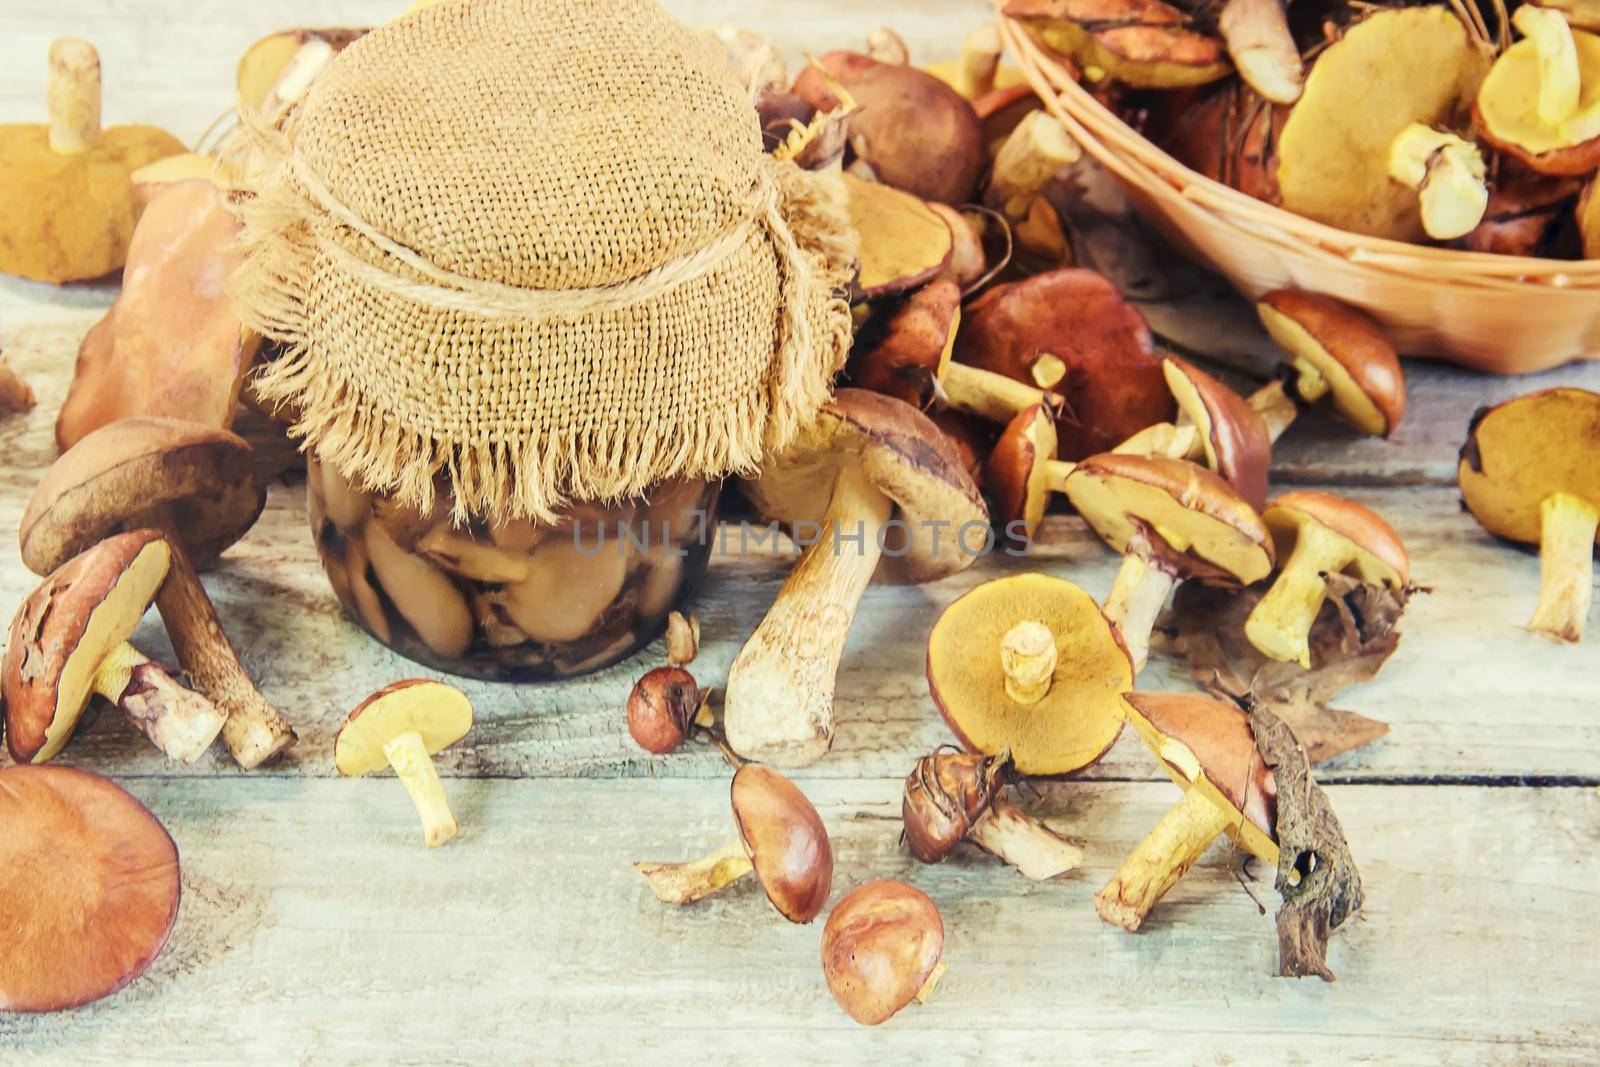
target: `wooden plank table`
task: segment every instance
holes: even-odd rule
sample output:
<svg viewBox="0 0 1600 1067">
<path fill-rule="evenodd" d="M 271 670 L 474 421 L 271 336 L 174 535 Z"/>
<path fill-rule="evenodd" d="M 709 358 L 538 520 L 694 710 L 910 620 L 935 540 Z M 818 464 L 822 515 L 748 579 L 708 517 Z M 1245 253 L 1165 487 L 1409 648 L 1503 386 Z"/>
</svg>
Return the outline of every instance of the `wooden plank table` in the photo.
<svg viewBox="0 0 1600 1067">
<path fill-rule="evenodd" d="M 727 833 L 726 765 L 705 747 L 663 759 L 645 757 L 628 742 L 621 707 L 631 681 L 662 654 L 659 646 L 603 674 L 558 686 L 467 686 L 479 713 L 473 735 L 438 760 L 464 831 L 447 849 L 422 851 L 413 814 L 393 781 L 337 779 L 330 758 L 333 730 L 358 699 L 385 682 L 422 673 L 344 622 L 314 559 L 300 486 L 276 487 L 261 523 L 206 581 L 262 690 L 297 722 L 302 742 L 279 767 L 246 776 L 218 753 L 176 770 L 111 714 L 91 721 L 64 758 L 119 779 L 167 822 L 184 855 L 185 898 L 173 942 L 148 975 L 116 998 L 72 1014 L 0 1018 L 0 1063 L 327 1062 L 796 1062 L 1034 1062 L 1087 1054 L 1154 1061 L 1593 1062 L 1600 1053 L 1600 784 L 1599 644 L 1560 649 L 1521 630 L 1539 582 L 1536 557 L 1495 542 L 1458 508 L 1454 452 L 1477 405 L 1550 384 L 1600 385 L 1600 364 L 1502 381 L 1412 361 L 1410 414 L 1393 442 L 1365 441 L 1313 416 L 1291 430 L 1279 450 L 1275 482 L 1329 486 L 1383 512 L 1412 548 L 1416 581 L 1431 588 L 1404 616 L 1405 640 L 1382 674 L 1343 702 L 1392 725 L 1389 737 L 1322 769 L 1366 880 L 1368 906 L 1332 943 L 1337 984 L 1275 979 L 1272 923 L 1238 884 L 1228 852 L 1215 847 L 1134 937 L 1100 923 L 1091 896 L 1177 795 L 1129 737 L 1081 781 L 1047 787 L 1033 803 L 1060 828 L 1088 840 L 1085 866 L 1051 884 L 1030 884 L 976 852 L 922 868 L 897 844 L 899 783 L 915 756 L 946 740 L 921 680 L 922 637 L 938 608 L 978 582 L 1023 565 L 1068 577 L 1103 596 L 1116 562 L 1070 518 L 1051 518 L 1031 561 L 993 559 L 934 587 L 869 590 L 840 670 L 838 739 L 829 758 L 797 776 L 825 817 L 837 848 L 836 895 L 873 876 L 905 877 L 929 892 L 946 916 L 950 972 L 931 1003 L 868 1032 L 833 1007 L 818 968 L 818 928 L 782 923 L 749 887 L 682 911 L 658 905 L 628 866 L 633 859 L 689 857 Z M 371 22 L 398 10 L 390 0 L 144 0 L 9 0 L 0 16 L 0 122 L 36 119 L 47 41 L 67 32 L 92 37 L 104 53 L 107 121 L 155 121 L 192 140 L 228 104 L 234 59 L 253 38 L 282 26 Z M 12 530 L 53 451 L 51 429 L 80 337 L 115 295 L 105 283 L 56 289 L 0 278 L 0 346 L 42 399 L 34 413 L 0 423 L 0 530 Z M 978 0 L 678 2 L 668 5 L 691 24 L 738 19 L 796 50 L 851 46 L 878 22 L 899 27 L 919 58 L 948 53 L 986 11 Z M 718 553 L 699 610 L 707 638 L 696 673 L 716 682 L 772 597 L 789 555 L 729 547 Z M 1149 309 L 1159 327 L 1227 364 L 1260 370 L 1264 347 L 1236 302 L 1209 292 Z M 36 582 L 9 547 L 0 548 L 0 605 L 9 610 Z M 1142 686 L 1188 688 L 1183 669 L 1159 643 Z M 153 615 L 136 638 L 155 655 L 171 654 Z M 1249 869 L 1254 894 L 1272 905 L 1270 877 Z"/>
</svg>

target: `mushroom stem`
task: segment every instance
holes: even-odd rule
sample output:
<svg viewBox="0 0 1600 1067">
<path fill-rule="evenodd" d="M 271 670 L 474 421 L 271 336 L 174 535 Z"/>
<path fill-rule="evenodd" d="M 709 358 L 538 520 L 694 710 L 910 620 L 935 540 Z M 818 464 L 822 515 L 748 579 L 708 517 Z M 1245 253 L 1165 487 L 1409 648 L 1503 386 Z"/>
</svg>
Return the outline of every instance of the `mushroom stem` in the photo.
<svg viewBox="0 0 1600 1067">
<path fill-rule="evenodd" d="M 1274 104 L 1287 105 L 1295 103 L 1302 92 L 1304 75 L 1300 52 L 1288 25 L 1283 3 L 1278 0 L 1227 0 L 1218 19 L 1218 27 L 1241 78 L 1264 99 Z"/>
<path fill-rule="evenodd" d="M 1082 862 L 1084 851 L 1079 845 L 1057 834 L 1042 822 L 1026 814 L 1003 796 L 997 796 L 968 832 L 968 839 L 1016 869 L 1030 880 L 1043 881 L 1075 868 Z"/>
<path fill-rule="evenodd" d="M 410 730 L 396 736 L 384 745 L 384 755 L 409 794 L 421 818 L 426 846 L 431 848 L 440 846 L 458 834 L 458 825 L 450 809 L 445 791 L 420 732 L 416 730 Z"/>
<path fill-rule="evenodd" d="M 1182 425 L 1167 422 L 1155 424 L 1140 431 L 1113 448 L 1113 453 L 1163 457 L 1175 459 L 1193 459 L 1203 456 L 1204 452 L 1198 428 L 1192 424 Z"/>
<path fill-rule="evenodd" d="M 1170 810 L 1124 861 L 1112 878 L 1096 896 L 1096 911 L 1104 921 L 1130 932 L 1137 931 L 1152 908 L 1193 865 L 1229 823 L 1229 815 L 1198 788 L 1190 788 L 1182 800 Z"/>
<path fill-rule="evenodd" d="M 993 90 L 1004 45 L 998 24 L 990 22 L 980 25 L 970 32 L 963 42 L 956 74 L 956 90 L 970 100 L 975 100 Z"/>
<path fill-rule="evenodd" d="M 1279 378 L 1263 386 L 1250 395 L 1247 400 L 1250 407 L 1263 418 L 1270 442 L 1276 442 L 1299 415 L 1299 407 L 1289 394 L 1284 381 Z"/>
<path fill-rule="evenodd" d="M 1120 632 L 1131 659 L 1135 674 L 1142 670 L 1148 658 L 1150 634 L 1160 613 L 1177 581 L 1176 577 L 1155 564 L 1130 546 L 1104 604 L 1104 615 Z"/>
<path fill-rule="evenodd" d="M 1047 491 L 1054 493 L 1065 493 L 1067 479 L 1076 467 L 1076 463 L 1069 461 L 1051 459 L 1044 462 L 1042 478 Z"/>
<path fill-rule="evenodd" d="M 47 87 L 47 106 L 50 119 L 48 137 L 51 150 L 60 154 L 74 154 L 84 152 L 99 140 L 101 129 L 101 76 L 99 55 L 91 44 L 81 39 L 63 38 L 52 42 L 49 52 L 49 69 Z"/>
<path fill-rule="evenodd" d="M 1581 92 L 1581 73 L 1572 30 L 1565 16 L 1559 12 L 1530 4 L 1519 7 L 1513 18 L 1514 25 L 1526 37 L 1532 39 L 1538 54 L 1539 77 L 1537 111 L 1540 121 L 1551 126 L 1558 126 L 1567 121 L 1579 107 Z"/>
<path fill-rule="evenodd" d="M 939 381 L 945 405 L 969 412 L 991 421 L 1005 423 L 1024 410 L 1038 404 L 1049 404 L 1049 398 L 1042 389 L 1033 387 L 1004 375 L 963 364 L 951 363 L 946 366 Z"/>
<path fill-rule="evenodd" d="M 244 769 L 253 769 L 282 752 L 297 739 L 294 731 L 280 713 L 267 702 L 251 681 L 221 625 L 183 544 L 182 535 L 164 509 L 158 509 L 129 525 L 153 527 L 163 533 L 171 549 L 171 570 L 157 597 L 157 605 L 178 657 L 198 687 L 228 715 L 222 736 L 234 758 Z"/>
<path fill-rule="evenodd" d="M 1561 491 L 1541 501 L 1541 589 L 1540 600 L 1529 624 L 1531 630 L 1562 641 L 1577 643 L 1581 638 L 1591 602 L 1594 579 L 1593 561 L 1597 529 L 1600 525 L 1600 509 L 1581 497 Z"/>
<path fill-rule="evenodd" d="M 923 1005 L 931 998 L 940 980 L 949 968 L 948 963 L 941 959 L 934 967 L 913 998 L 918 1005 Z"/>
<path fill-rule="evenodd" d="M 892 504 L 857 467 L 848 466 L 839 471 L 817 541 L 806 549 L 779 591 L 773 605 L 739 653 L 729 671 L 724 698 L 724 725 L 729 745 L 743 757 L 779 766 L 806 766 L 818 760 L 830 747 L 834 730 L 833 697 L 837 668 L 858 603 L 879 562 L 881 530 L 892 514 Z"/>
<path fill-rule="evenodd" d="M 636 862 L 634 868 L 648 883 L 658 900 L 673 905 L 688 904 L 715 893 L 752 871 L 753 865 L 740 839 L 736 836 L 704 857 L 684 863 Z"/>
<path fill-rule="evenodd" d="M 1001 639 L 1000 655 L 1007 696 L 1019 704 L 1031 707 L 1043 699 L 1050 689 L 1058 659 L 1058 654 L 1054 635 L 1050 629 L 1040 622 L 1028 620 L 1016 623 Z"/>
<path fill-rule="evenodd" d="M 208 749 L 224 726 L 226 717 L 209 699 L 180 685 L 167 671 L 125 642 L 105 656 L 92 682 L 92 690 L 117 706 L 168 758 L 187 764 L 193 762 Z"/>
<path fill-rule="evenodd" d="M 1487 168 L 1477 145 L 1456 135 L 1414 122 L 1397 134 L 1390 147 L 1388 169 L 1390 176 L 1405 186 L 1417 190 L 1424 231 L 1436 240 L 1451 240 L 1468 234 L 1481 223 L 1488 205 Z"/>
<path fill-rule="evenodd" d="M 1327 593 L 1326 574 L 1339 572 L 1354 561 L 1356 550 L 1352 543 L 1317 522 L 1301 527 L 1289 557 L 1283 564 L 1279 576 L 1245 621 L 1245 635 L 1257 649 L 1274 660 L 1297 663 L 1304 668 L 1310 669 L 1309 633 Z"/>
</svg>

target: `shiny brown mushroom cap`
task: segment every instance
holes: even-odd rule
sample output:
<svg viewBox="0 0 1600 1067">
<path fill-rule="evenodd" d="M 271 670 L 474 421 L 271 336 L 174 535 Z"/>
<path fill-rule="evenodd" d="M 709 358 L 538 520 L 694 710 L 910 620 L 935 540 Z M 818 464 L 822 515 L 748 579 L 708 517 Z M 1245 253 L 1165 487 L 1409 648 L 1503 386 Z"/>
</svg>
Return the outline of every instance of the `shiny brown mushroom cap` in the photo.
<svg viewBox="0 0 1600 1067">
<path fill-rule="evenodd" d="M 923 286 L 908 297 L 904 305 L 888 319 L 881 342 L 857 360 L 851 377 L 857 386 L 894 397 L 920 408 L 928 406 L 936 397 L 936 383 L 948 362 L 960 319 L 960 289 L 955 281 L 940 278 Z"/>
<path fill-rule="evenodd" d="M 1484 528 L 1497 536 L 1531 544 L 1541 542 L 1541 503 L 1558 492 L 1572 494 L 1600 508 L 1600 392 L 1564 387 L 1533 392 L 1476 413 L 1458 463 L 1458 480 L 1464 504 Z"/>
<path fill-rule="evenodd" d="M 924 863 L 937 863 L 963 840 L 974 823 L 989 808 L 1004 785 L 1004 768 L 1009 762 L 1009 753 L 993 756 L 949 750 L 922 757 L 906 778 L 902 799 L 902 819 L 907 843 L 914 855 Z"/>
<path fill-rule="evenodd" d="M 1258 314 L 1274 341 L 1290 356 L 1308 361 L 1329 383 L 1329 393 L 1321 402 L 1332 414 L 1370 435 L 1388 437 L 1398 426 L 1404 417 L 1406 398 L 1404 375 L 1395 348 L 1375 321 L 1356 309 L 1324 295 L 1293 289 L 1281 289 L 1267 293 L 1257 305 Z"/>
<path fill-rule="evenodd" d="M 851 1018 L 866 1025 L 877 1025 L 896 1014 L 917 996 L 941 961 L 945 930 L 937 908 L 925 893 L 901 881 L 875 880 L 858 887 L 841 900 L 826 921 L 822 941 L 822 962 L 825 979 L 837 1003 Z"/>
<path fill-rule="evenodd" d="M 22 604 L 12 622 L 0 671 L 0 702 L 4 707 L 8 750 L 18 763 L 43 762 L 53 758 L 70 737 L 91 695 L 94 676 L 107 655 L 131 636 L 166 577 L 171 556 L 167 544 L 154 530 L 129 532 L 97 544 L 52 572 Z"/>
<path fill-rule="evenodd" d="M 749 762 L 736 771 L 731 788 L 731 802 L 737 830 L 757 877 L 773 906 L 793 923 L 810 923 L 822 910 L 831 891 L 833 867 L 832 847 L 823 821 L 807 797 L 787 777 L 769 767 Z"/>
<path fill-rule="evenodd" d="M 1386 520 L 1368 508 L 1326 492 L 1304 490 L 1280 494 L 1262 514 L 1273 534 L 1279 559 L 1286 558 L 1301 527 L 1307 521 L 1315 522 L 1352 543 L 1361 552 L 1352 567 L 1363 581 L 1402 587 L 1409 582 L 1409 554 L 1398 535 Z"/>
<path fill-rule="evenodd" d="M 141 975 L 165 946 L 178 913 L 181 885 L 178 850 L 161 823 L 137 800 L 111 781 L 83 770 L 49 765 L 0 768 L 0 909 L 0 930 L 6 930 L 5 951 L 0 952 L 0 1012 L 51 1012 L 76 1007 L 113 994 Z"/>
<path fill-rule="evenodd" d="M 970 532 L 965 546 L 960 535 L 965 527 L 988 524 L 988 514 L 977 488 L 953 446 L 924 414 L 902 401 L 863 389 L 841 389 L 784 453 L 770 460 L 757 480 L 745 484 L 745 491 L 758 512 L 767 518 L 787 525 L 819 521 L 827 509 L 839 469 L 853 463 L 897 508 L 897 532 L 905 538 L 891 541 L 879 572 L 892 579 L 912 582 L 933 581 L 965 569 L 975 559 Z"/>
<path fill-rule="evenodd" d="M 197 567 L 212 559 L 244 535 L 260 515 L 266 496 L 248 471 L 249 444 L 228 431 L 177 420 L 141 416 L 121 420 L 91 432 L 60 457 L 45 474 L 28 505 L 20 527 L 21 553 L 27 567 L 43 575 L 152 509 L 165 508 L 183 536 L 186 551 Z"/>
<path fill-rule="evenodd" d="M 1272 451 L 1272 441 L 1263 418 L 1245 399 L 1212 376 L 1178 357 L 1168 356 L 1163 363 L 1163 372 L 1169 389 L 1178 405 L 1200 432 L 1208 466 L 1232 483 L 1247 503 L 1258 510 L 1265 504 Z"/>
<path fill-rule="evenodd" d="M 1125 553 L 1141 528 L 1153 532 L 1176 552 L 1156 545 L 1164 563 L 1215 578 L 1227 576 L 1246 585 L 1267 577 L 1274 563 L 1273 541 L 1265 522 L 1231 485 L 1212 472 L 1188 461 L 1109 453 L 1087 458 L 1075 468 L 1065 483 L 1069 499 L 1097 534 L 1118 553 Z"/>
<path fill-rule="evenodd" d="M 1035 405 L 1021 412 L 1010 421 L 991 451 L 984 471 L 985 483 L 997 512 L 995 519 L 1010 534 L 1010 524 L 1021 522 L 1025 533 L 1031 537 L 1043 518 L 1049 502 L 1048 480 L 1045 476 L 1046 463 L 1057 456 L 1057 438 L 1054 420 L 1042 405 Z"/>
</svg>

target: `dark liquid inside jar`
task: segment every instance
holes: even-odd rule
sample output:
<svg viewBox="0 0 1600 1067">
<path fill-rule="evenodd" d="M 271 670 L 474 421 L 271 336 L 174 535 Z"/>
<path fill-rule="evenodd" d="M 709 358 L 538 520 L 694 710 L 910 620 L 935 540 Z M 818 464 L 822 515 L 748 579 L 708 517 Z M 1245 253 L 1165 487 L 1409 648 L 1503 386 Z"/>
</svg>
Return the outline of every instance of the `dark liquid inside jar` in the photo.
<svg viewBox="0 0 1600 1067">
<path fill-rule="evenodd" d="M 440 499 L 429 515 L 353 488 L 332 470 L 311 459 L 307 468 L 309 516 L 321 562 L 345 611 L 373 637 L 412 660 L 451 673 L 488 680 L 529 681 L 569 677 L 599 670 L 628 656 L 663 632 L 668 614 L 691 600 L 704 576 L 710 552 L 720 483 L 674 481 L 660 484 L 641 498 L 614 505 L 575 504 L 553 525 L 514 520 L 498 525 L 451 526 L 449 499 Z"/>
</svg>

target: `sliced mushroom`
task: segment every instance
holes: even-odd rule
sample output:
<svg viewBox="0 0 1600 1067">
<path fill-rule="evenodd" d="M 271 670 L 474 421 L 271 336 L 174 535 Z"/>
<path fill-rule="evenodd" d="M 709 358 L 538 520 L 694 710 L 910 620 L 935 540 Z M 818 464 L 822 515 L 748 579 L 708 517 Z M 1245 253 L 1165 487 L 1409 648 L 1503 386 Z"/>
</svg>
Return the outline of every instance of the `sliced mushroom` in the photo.
<svg viewBox="0 0 1600 1067">
<path fill-rule="evenodd" d="M 1300 403 L 1316 405 L 1353 428 L 1374 436 L 1389 437 L 1404 418 L 1406 399 L 1404 374 L 1394 348 L 1379 326 L 1368 316 L 1332 298 L 1300 290 L 1282 289 L 1267 293 L 1256 306 L 1262 322 L 1286 357 L 1284 377 L 1260 389 L 1249 398 L 1250 405 L 1263 415 L 1270 438 L 1275 441 L 1297 417 Z"/>
<path fill-rule="evenodd" d="M 356 778 L 392 767 L 413 801 L 422 822 L 426 847 L 434 848 L 455 837 L 459 829 L 431 757 L 464 738 L 474 724 L 471 704 L 463 692 L 443 683 L 422 679 L 394 683 L 368 697 L 350 713 L 334 741 L 334 763 L 341 774 Z"/>
<path fill-rule="evenodd" d="M 399 547 L 379 523 L 367 523 L 363 538 L 370 565 L 377 582 L 397 611 L 431 650 L 441 657 L 452 658 L 462 655 L 471 644 L 474 628 L 470 607 L 465 596 L 444 572 L 426 560 Z"/>
</svg>

